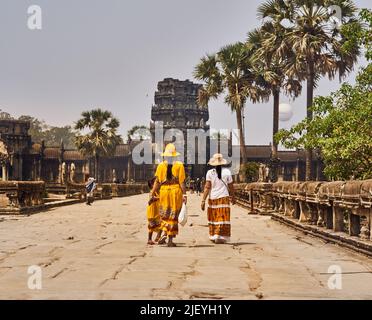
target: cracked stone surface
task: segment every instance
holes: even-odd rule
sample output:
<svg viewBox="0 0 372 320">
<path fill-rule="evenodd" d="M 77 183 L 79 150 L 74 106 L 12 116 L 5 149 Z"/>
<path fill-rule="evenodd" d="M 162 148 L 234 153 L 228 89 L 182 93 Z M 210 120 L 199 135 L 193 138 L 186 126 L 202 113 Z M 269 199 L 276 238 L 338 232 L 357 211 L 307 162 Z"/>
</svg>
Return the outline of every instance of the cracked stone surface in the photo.
<svg viewBox="0 0 372 320">
<path fill-rule="evenodd" d="M 263 216 L 247 216 L 245 209 L 235 206 L 232 211 L 232 242 L 227 245 L 216 245 L 209 241 L 206 214 L 199 210 L 200 197 L 189 195 L 189 224 L 181 229 L 176 241 L 179 247 L 147 246 L 146 195 L 95 202 L 92 207 L 81 204 L 58 208 L 31 216 L 4 216 L 0 222 L 0 299 L 241 299 L 372 299 L 372 259 L 311 237 L 282 225 Z M 42 290 L 28 290 L 28 268 L 32 265 L 40 266 L 42 271 Z M 341 266 L 342 273 L 342 290 L 329 290 L 328 285 L 328 268 L 333 265 Z"/>
</svg>

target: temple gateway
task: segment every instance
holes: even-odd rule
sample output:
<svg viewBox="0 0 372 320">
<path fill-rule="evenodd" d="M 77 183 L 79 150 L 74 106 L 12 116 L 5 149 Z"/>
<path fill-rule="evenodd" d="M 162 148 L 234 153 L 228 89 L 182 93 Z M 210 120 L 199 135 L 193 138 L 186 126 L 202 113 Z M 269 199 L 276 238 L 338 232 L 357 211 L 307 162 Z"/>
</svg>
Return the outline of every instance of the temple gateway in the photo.
<svg viewBox="0 0 372 320">
<path fill-rule="evenodd" d="M 0 177 L 2 181 L 8 180 L 31 181 L 46 181 L 49 185 L 58 184 L 64 184 L 69 181 L 74 182 L 84 182 L 87 176 L 94 174 L 94 163 L 93 159 L 83 156 L 78 150 L 65 148 L 63 144 L 56 146 L 34 143 L 29 133 L 30 122 L 16 120 L 0 120 Z M 175 79 L 168 78 L 158 83 L 158 89 L 155 95 L 155 103 L 151 109 L 151 117 L 150 130 L 154 139 L 155 126 L 156 122 L 162 122 L 165 130 L 174 128 L 183 132 L 186 138 L 188 129 L 201 129 L 208 131 L 209 112 L 207 107 L 200 107 L 197 102 L 198 91 L 201 86 L 188 80 L 182 81 Z M 136 181 L 141 182 L 150 179 L 154 173 L 154 165 L 135 165 L 131 158 L 131 151 L 140 141 L 130 141 L 129 143 L 118 145 L 113 156 L 106 158 L 100 158 L 100 170 L 98 174 L 99 182 L 127 182 Z M 279 179 L 291 181 L 304 180 L 305 176 L 305 155 L 302 151 L 279 151 L 280 164 Z M 270 163 L 271 145 L 250 146 L 246 146 L 248 161 L 260 162 L 264 167 Z M 187 174 L 192 178 L 204 176 L 206 169 L 205 164 L 186 165 Z M 320 159 L 315 157 L 313 167 L 317 180 L 325 179 L 322 175 L 322 167 Z M 184 158 L 187 156 L 187 145 L 185 141 Z M 207 145 L 207 155 L 209 155 L 209 141 Z"/>
</svg>

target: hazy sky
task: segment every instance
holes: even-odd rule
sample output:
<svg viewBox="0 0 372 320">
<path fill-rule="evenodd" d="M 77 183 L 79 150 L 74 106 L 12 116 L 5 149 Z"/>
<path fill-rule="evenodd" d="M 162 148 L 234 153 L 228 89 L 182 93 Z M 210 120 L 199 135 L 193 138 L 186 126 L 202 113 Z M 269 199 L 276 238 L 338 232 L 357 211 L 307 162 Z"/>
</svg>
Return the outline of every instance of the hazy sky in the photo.
<svg viewBox="0 0 372 320">
<path fill-rule="evenodd" d="M 256 9 L 261 0 L 115 0 L 0 0 L 0 108 L 17 116 L 28 114 L 40 118 L 53 125 L 71 124 L 78 119 L 81 111 L 101 107 L 112 111 L 121 121 L 120 133 L 124 134 L 132 126 L 138 124 L 149 124 L 151 107 L 157 82 L 167 77 L 192 80 L 193 69 L 203 55 L 217 51 L 222 45 L 245 40 L 247 32 L 260 25 L 256 15 Z M 267 144 L 271 141 L 272 123 L 272 101 L 266 104 L 248 104 L 246 110 L 246 126 L 247 144 Z M 210 104 L 210 126 L 216 128 L 235 128 L 235 117 L 221 101 Z M 39 31 L 32 31 L 27 28 L 27 8 L 33 4 L 40 5 L 43 15 L 43 28 Z M 302 97 L 293 102 L 295 115 L 291 121 L 280 125 L 287 127 L 305 117 L 305 90 Z M 340 87 L 339 81 L 322 80 L 315 94 L 326 95 Z M 371 7 L 369 0 L 357 0 L 358 7 Z M 284 96 L 281 102 L 289 102 Z M 351 73 L 349 80 L 355 78 Z"/>
</svg>

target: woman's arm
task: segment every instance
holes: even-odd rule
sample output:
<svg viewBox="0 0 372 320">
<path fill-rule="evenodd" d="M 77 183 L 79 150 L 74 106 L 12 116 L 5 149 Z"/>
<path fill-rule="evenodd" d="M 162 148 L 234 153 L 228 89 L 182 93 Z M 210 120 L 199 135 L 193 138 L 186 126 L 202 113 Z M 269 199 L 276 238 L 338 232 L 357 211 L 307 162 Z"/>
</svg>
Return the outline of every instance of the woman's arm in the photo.
<svg viewBox="0 0 372 320">
<path fill-rule="evenodd" d="M 206 181 L 206 182 L 203 195 L 202 199 L 201 208 L 204 211 L 205 210 L 205 206 L 206 200 L 210 192 L 211 186 L 211 181 Z"/>
<path fill-rule="evenodd" d="M 180 184 L 182 190 L 183 196 L 183 201 L 186 205 L 187 203 L 187 199 L 186 186 L 185 182 L 184 182 Z"/>
<path fill-rule="evenodd" d="M 236 202 L 235 198 L 235 194 L 234 183 L 229 183 L 231 184 L 228 184 L 229 193 L 231 198 L 231 203 L 234 205 Z"/>
<path fill-rule="evenodd" d="M 156 194 L 160 193 L 159 192 L 160 186 L 160 184 L 157 177 L 154 183 L 153 187 L 150 193 L 150 200 L 156 198 Z"/>
</svg>

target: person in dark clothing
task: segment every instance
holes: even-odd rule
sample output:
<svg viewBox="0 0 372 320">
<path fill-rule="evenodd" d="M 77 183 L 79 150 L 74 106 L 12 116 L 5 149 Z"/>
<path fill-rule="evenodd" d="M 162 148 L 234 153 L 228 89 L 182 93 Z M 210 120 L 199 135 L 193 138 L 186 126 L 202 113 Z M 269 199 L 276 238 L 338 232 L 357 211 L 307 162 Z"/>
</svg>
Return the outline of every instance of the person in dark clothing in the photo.
<svg viewBox="0 0 372 320">
<path fill-rule="evenodd" d="M 198 196 L 200 196 L 200 195 L 202 191 L 202 180 L 199 178 L 197 178 L 196 183 L 196 191 Z"/>
<path fill-rule="evenodd" d="M 86 184 L 86 191 L 87 195 L 86 197 L 87 201 L 86 203 L 87 205 L 91 205 L 93 203 L 94 199 L 94 191 L 96 188 L 96 183 L 94 178 L 90 177 L 88 180 L 88 182 Z"/>
</svg>

